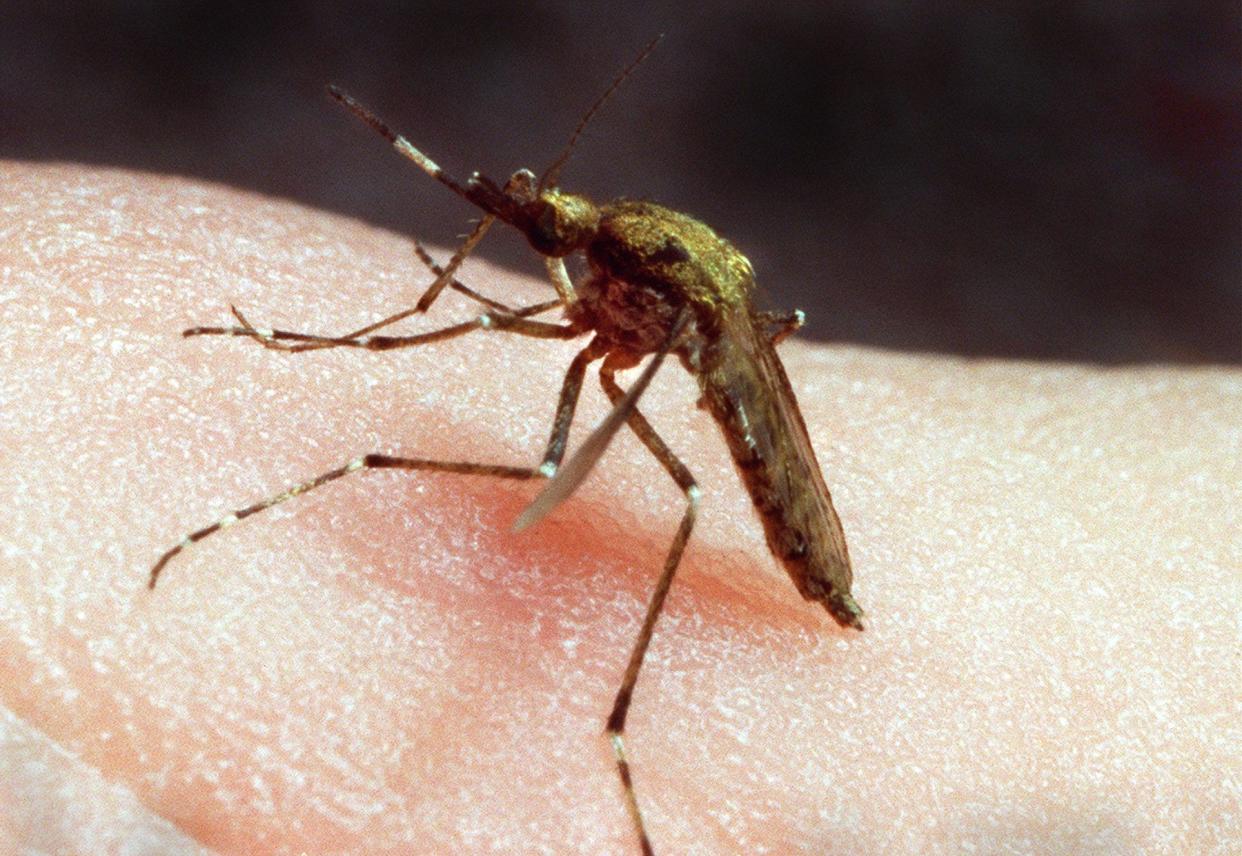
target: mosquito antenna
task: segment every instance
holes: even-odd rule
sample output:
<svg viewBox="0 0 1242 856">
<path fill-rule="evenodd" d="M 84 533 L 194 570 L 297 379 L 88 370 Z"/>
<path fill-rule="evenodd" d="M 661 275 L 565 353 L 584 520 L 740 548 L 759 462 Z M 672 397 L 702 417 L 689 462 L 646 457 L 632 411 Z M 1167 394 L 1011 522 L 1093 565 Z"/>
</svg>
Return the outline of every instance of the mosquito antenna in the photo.
<svg viewBox="0 0 1242 856">
<path fill-rule="evenodd" d="M 540 179 L 537 189 L 541 192 L 546 188 L 557 186 L 560 170 L 569 159 L 578 139 L 591 120 L 631 73 L 648 57 L 665 35 L 659 34 L 649 42 L 635 59 L 626 66 L 612 82 L 605 92 L 599 97 L 582 118 L 573 132 L 566 146 Z"/>
</svg>

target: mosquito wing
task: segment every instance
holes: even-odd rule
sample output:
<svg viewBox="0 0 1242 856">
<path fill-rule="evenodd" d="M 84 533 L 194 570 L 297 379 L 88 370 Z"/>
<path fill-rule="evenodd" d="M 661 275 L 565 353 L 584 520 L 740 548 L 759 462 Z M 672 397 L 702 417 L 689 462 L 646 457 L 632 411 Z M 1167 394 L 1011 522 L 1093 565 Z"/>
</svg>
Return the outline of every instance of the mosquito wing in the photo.
<svg viewBox="0 0 1242 856">
<path fill-rule="evenodd" d="M 860 627 L 861 610 L 850 595 L 852 571 L 844 533 L 816 458 L 798 402 L 770 337 L 749 306 L 739 306 L 724 316 L 720 337 L 705 354 L 699 380 L 705 403 L 722 430 L 736 466 L 762 522 L 769 548 L 785 567 L 803 598 L 820 602 L 841 625 Z"/>
<path fill-rule="evenodd" d="M 571 495 L 585 479 L 604 452 L 613 437 L 636 408 L 637 403 L 689 321 L 690 312 L 683 308 L 674 323 L 667 339 L 629 390 L 577 450 L 567 463 L 563 465 L 540 493 L 516 520 L 513 526 L 514 531 L 520 531 L 535 524 Z"/>
</svg>

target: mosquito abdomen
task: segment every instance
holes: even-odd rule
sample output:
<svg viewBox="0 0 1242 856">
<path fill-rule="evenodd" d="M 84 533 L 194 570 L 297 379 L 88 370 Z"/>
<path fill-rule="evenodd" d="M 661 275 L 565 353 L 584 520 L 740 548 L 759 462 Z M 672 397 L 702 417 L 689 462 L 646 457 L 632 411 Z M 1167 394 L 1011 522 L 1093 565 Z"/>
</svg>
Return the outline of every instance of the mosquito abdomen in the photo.
<svg viewBox="0 0 1242 856">
<path fill-rule="evenodd" d="M 850 594 L 852 572 L 844 533 L 819 467 L 791 387 L 776 351 L 759 323 L 747 308 L 728 314 L 719 336 L 703 352 L 698 376 L 705 403 L 722 430 L 736 466 L 762 522 L 769 548 L 785 567 L 803 598 L 820 602 L 840 625 L 861 628 L 861 610 Z"/>
</svg>

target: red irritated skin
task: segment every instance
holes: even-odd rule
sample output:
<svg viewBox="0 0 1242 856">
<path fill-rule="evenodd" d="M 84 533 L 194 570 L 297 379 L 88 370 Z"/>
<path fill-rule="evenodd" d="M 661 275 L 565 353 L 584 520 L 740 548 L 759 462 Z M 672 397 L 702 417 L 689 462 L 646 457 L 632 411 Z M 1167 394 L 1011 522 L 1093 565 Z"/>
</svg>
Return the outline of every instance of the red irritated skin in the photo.
<svg viewBox="0 0 1242 856">
<path fill-rule="evenodd" d="M 281 201 L 175 179 L 72 167 L 0 164 L 4 219 L 0 467 L 0 852 L 121 852 L 140 840 L 161 853 L 343 853 L 632 852 L 634 845 L 602 726 L 684 498 L 641 444 L 622 432 L 573 499 L 525 533 L 509 530 L 539 485 L 420 473 L 362 473 L 224 531 L 178 558 L 153 594 L 143 576 L 170 537 L 367 450 L 515 464 L 539 463 L 572 343 L 483 335 L 386 355 L 338 350 L 285 357 L 229 340 L 182 340 L 176 332 L 233 302 L 263 324 L 339 332 L 413 303 L 426 279 L 405 237 Z M 1237 765 L 1235 656 L 1240 585 L 1238 425 L 1242 385 L 1236 369 L 1096 368 L 895 354 L 787 341 L 780 351 L 848 534 L 868 631 L 840 630 L 798 596 L 769 548 L 713 418 L 693 406 L 702 390 L 674 365 L 653 380 L 641 409 L 702 485 L 701 513 L 630 713 L 631 760 L 656 845 L 675 853 L 800 852 L 945 853 L 1014 851 L 1230 853 L 1241 834 L 1229 776 Z M 460 279 L 514 306 L 543 297 L 548 284 L 469 262 Z M 447 293 L 414 331 L 473 318 L 479 307 Z M 608 411 L 605 396 L 585 388 L 575 439 Z"/>
</svg>

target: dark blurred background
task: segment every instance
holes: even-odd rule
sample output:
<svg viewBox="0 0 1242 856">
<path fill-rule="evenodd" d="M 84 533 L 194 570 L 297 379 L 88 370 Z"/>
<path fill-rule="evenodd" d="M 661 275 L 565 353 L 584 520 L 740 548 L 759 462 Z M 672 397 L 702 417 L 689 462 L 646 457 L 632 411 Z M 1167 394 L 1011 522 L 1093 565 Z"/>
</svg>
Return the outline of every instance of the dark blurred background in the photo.
<svg viewBox="0 0 1242 856">
<path fill-rule="evenodd" d="M 0 158 L 77 161 L 196 176 L 343 212 L 444 244 L 463 231 L 471 209 L 409 166 L 323 96 L 323 84 L 334 80 L 372 106 L 449 169 L 464 175 L 475 168 L 502 179 L 519 165 L 541 170 L 556 155 L 586 108 L 655 33 L 668 36 L 589 128 L 561 179 L 563 186 L 604 199 L 619 195 L 652 198 L 700 217 L 736 242 L 755 264 L 768 306 L 806 308 L 810 338 L 954 353 L 1118 362 L 1242 362 L 1242 33 L 1237 1 L 1125 0 L 1032 3 L 744 2 L 515 3 L 455 2 L 136 2 L 11 4 L 0 7 Z M 489 237 L 482 254 L 538 272 L 518 239 Z"/>
</svg>

